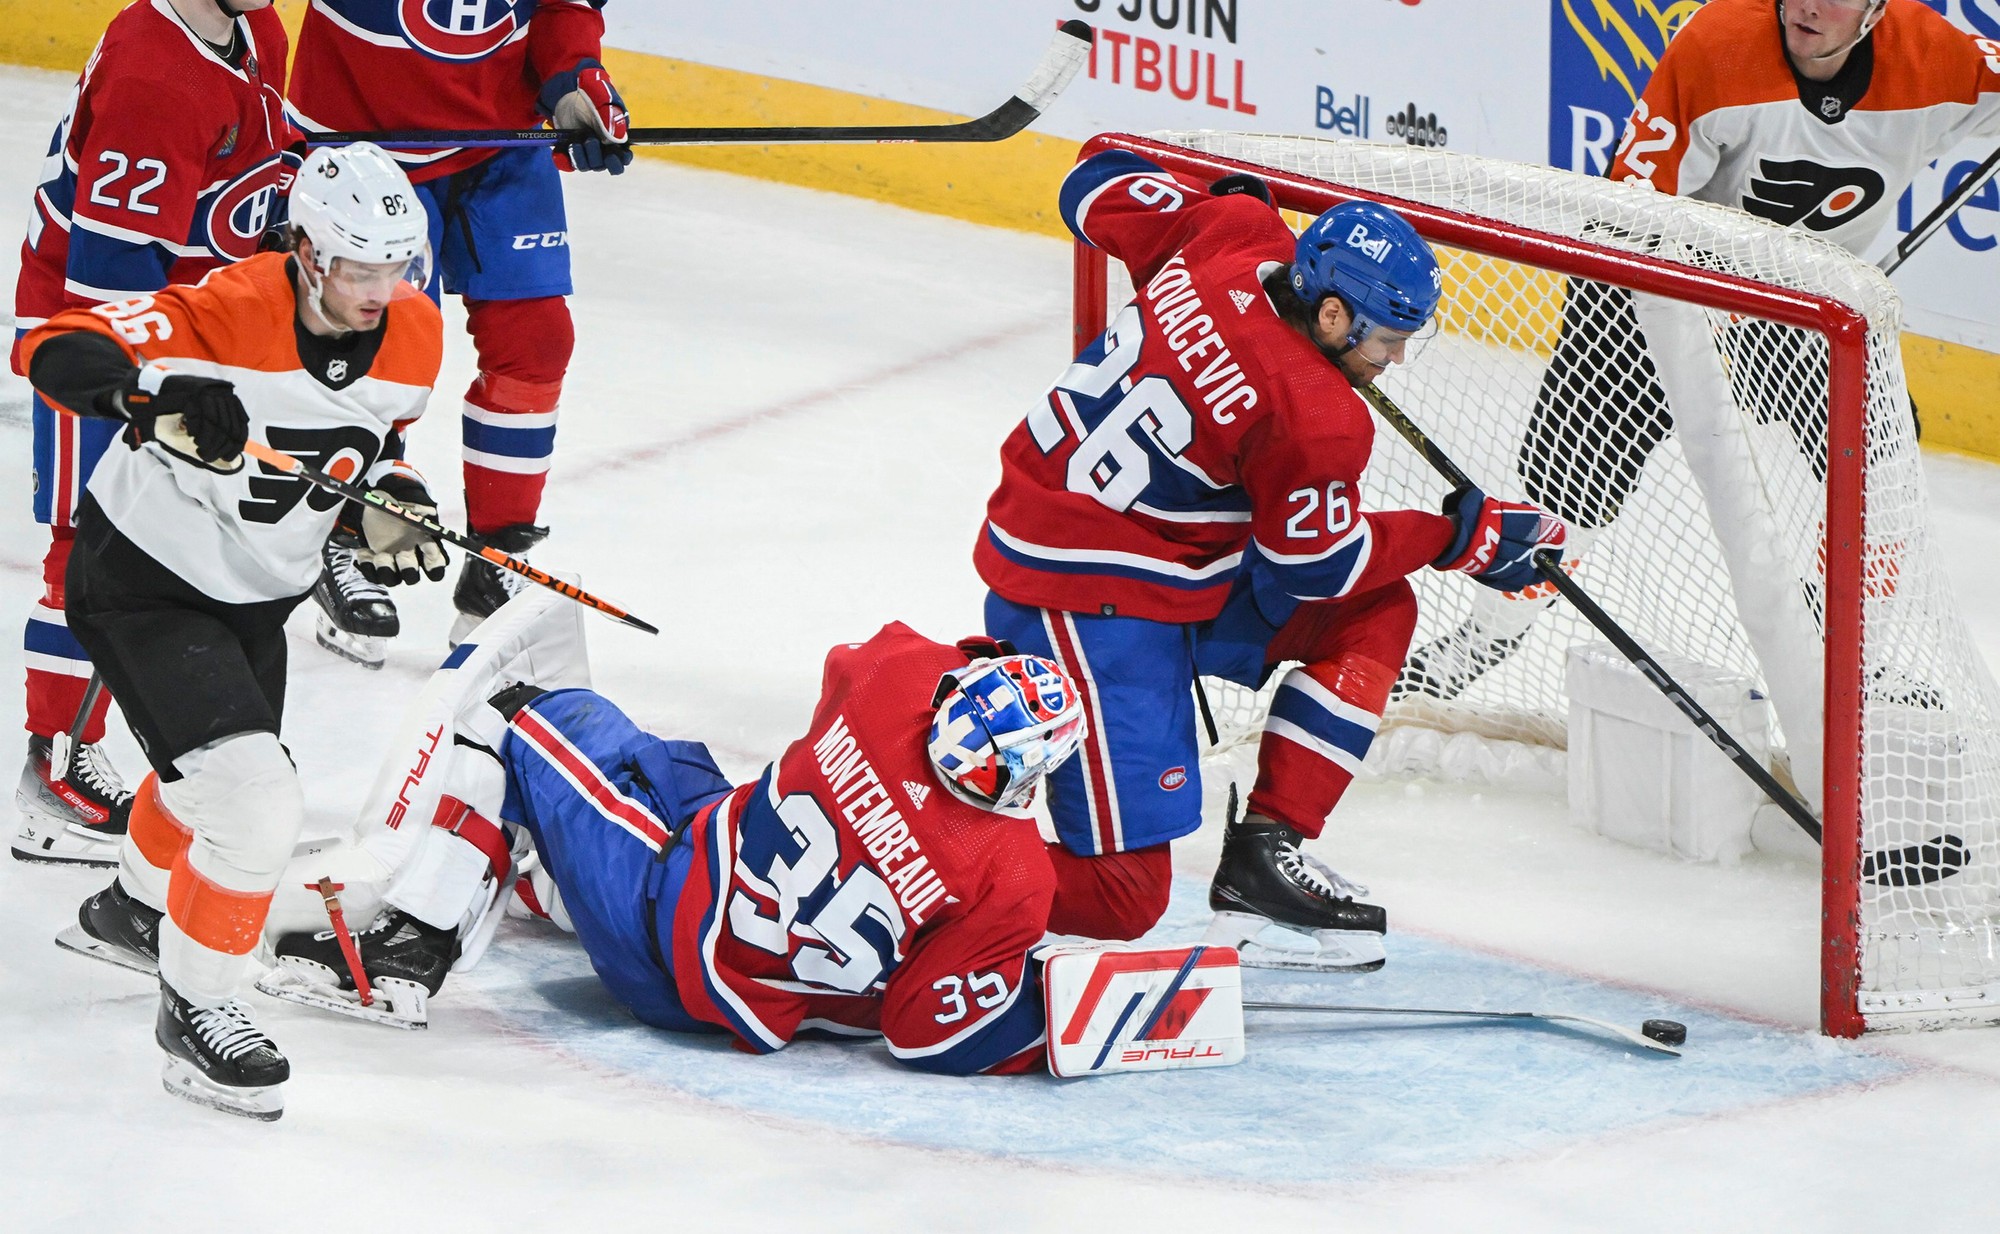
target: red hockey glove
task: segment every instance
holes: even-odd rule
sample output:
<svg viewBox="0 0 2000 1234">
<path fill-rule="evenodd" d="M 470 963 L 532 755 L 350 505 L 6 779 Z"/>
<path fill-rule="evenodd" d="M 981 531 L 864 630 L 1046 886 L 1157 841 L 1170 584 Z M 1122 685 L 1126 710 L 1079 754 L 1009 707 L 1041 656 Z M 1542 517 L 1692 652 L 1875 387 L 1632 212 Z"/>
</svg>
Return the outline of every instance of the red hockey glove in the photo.
<svg viewBox="0 0 2000 1234">
<path fill-rule="evenodd" d="M 608 171 L 614 175 L 621 174 L 634 155 L 627 144 L 629 117 L 622 99 L 601 63 L 585 58 L 576 67 L 545 80 L 538 96 L 538 108 L 550 117 L 553 128 L 590 134 L 580 140 L 568 141 L 556 146 L 555 159 L 560 170 Z"/>
<path fill-rule="evenodd" d="M 1541 577 L 1534 558 L 1545 549 L 1560 554 L 1567 541 L 1567 528 L 1563 521 L 1531 504 L 1494 498 L 1472 485 L 1448 495 L 1442 510 L 1457 526 L 1452 544 L 1432 563 L 1436 569 L 1466 572 L 1485 585 L 1510 594 L 1531 585 Z"/>
</svg>

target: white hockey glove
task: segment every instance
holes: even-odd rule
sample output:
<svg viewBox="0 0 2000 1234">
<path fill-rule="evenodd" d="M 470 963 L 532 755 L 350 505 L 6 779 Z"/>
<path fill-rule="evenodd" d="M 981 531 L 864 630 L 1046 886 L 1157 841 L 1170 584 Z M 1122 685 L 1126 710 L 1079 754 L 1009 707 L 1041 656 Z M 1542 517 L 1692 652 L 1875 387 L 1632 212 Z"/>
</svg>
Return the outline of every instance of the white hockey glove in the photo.
<svg viewBox="0 0 2000 1234">
<path fill-rule="evenodd" d="M 365 505 L 361 512 L 356 563 L 363 576 L 381 585 L 415 584 L 422 578 L 440 582 L 447 573 L 447 559 L 441 539 L 430 531 L 400 519 L 373 505 Z M 421 477 L 409 466 L 399 463 L 373 487 L 408 513 L 435 519 L 437 508 Z"/>
</svg>

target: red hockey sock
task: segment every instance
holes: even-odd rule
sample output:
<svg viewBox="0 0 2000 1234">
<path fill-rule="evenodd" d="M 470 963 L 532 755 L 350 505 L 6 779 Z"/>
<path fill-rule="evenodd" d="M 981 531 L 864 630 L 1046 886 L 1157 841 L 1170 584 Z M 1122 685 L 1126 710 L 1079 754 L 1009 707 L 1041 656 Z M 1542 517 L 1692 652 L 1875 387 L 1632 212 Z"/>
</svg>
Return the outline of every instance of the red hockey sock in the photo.
<svg viewBox="0 0 2000 1234">
<path fill-rule="evenodd" d="M 468 325 L 479 359 L 479 371 L 465 397 L 462 430 L 468 522 L 475 533 L 486 534 L 504 527 L 535 522 L 553 452 L 561 387 L 574 344 L 573 325 L 563 297 L 546 297 L 526 300 L 468 301 Z"/>
<path fill-rule="evenodd" d="M 69 731 L 83 699 L 92 669 L 87 654 L 69 631 L 64 612 L 64 577 L 74 537 L 73 528 L 51 527 L 52 541 L 43 562 L 44 595 L 31 611 L 24 634 L 26 729 L 44 738 Z M 102 740 L 110 698 L 108 692 L 101 693 L 80 738 L 87 744 Z"/>
</svg>

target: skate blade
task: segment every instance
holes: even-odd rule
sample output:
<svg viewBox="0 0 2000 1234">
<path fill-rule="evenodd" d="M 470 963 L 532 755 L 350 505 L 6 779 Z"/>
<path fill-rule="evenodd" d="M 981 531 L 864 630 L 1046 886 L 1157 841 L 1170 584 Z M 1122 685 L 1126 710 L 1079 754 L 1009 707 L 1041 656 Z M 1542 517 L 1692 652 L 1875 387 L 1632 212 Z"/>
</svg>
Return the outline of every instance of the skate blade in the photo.
<svg viewBox="0 0 2000 1234">
<path fill-rule="evenodd" d="M 407 1030 L 419 1030 L 428 1028 L 428 992 L 422 985 L 397 978 L 385 978 L 372 984 L 373 1005 L 363 1006 L 355 993 L 315 981 L 304 970 L 282 961 L 257 980 L 255 988 L 268 996 L 348 1017 Z"/>
<path fill-rule="evenodd" d="M 323 648 L 362 667 L 373 670 L 381 670 L 386 660 L 386 638 L 353 634 L 332 625 L 322 615 L 316 628 L 316 642 Z"/>
<path fill-rule="evenodd" d="M 154 977 L 158 975 L 157 963 L 125 949 L 92 937 L 78 925 L 71 925 L 58 933 L 54 940 L 57 946 L 81 955 Z"/>
<path fill-rule="evenodd" d="M 1383 936 L 1369 931 L 1322 930 L 1308 933 L 1291 929 L 1265 918 L 1251 914 L 1218 912 L 1204 939 L 1206 945 L 1236 947 L 1241 967 L 1274 970 L 1333 973 L 1362 973 L 1380 970 L 1387 962 Z"/>
<path fill-rule="evenodd" d="M 216 1084 L 191 1064 L 176 1056 L 168 1055 L 162 1074 L 163 1086 L 167 1092 L 197 1105 L 261 1121 L 276 1121 L 283 1113 L 282 1085 L 254 1087 L 235 1087 Z"/>
<path fill-rule="evenodd" d="M 74 865 L 89 868 L 115 868 L 119 865 L 118 852 L 122 836 L 93 832 L 74 824 L 68 819 L 52 816 L 28 793 L 17 793 L 16 802 L 21 812 L 20 826 L 11 848 L 14 858 L 25 862 L 56 865 Z"/>
</svg>

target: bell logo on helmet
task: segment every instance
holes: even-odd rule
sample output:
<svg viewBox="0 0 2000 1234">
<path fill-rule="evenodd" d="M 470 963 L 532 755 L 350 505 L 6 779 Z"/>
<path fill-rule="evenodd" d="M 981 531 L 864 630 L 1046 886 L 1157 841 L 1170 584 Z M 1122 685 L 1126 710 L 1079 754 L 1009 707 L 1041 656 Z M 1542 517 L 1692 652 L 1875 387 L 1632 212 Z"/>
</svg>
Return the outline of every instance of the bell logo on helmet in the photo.
<svg viewBox="0 0 2000 1234">
<path fill-rule="evenodd" d="M 1371 238 L 1367 225 L 1357 223 L 1350 232 L 1346 241 L 1348 246 L 1362 251 L 1377 263 L 1385 263 L 1392 246 L 1392 242 L 1387 236 Z"/>
</svg>

